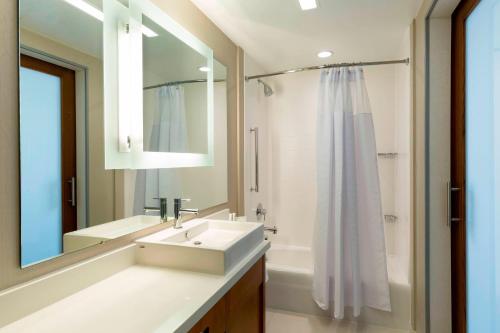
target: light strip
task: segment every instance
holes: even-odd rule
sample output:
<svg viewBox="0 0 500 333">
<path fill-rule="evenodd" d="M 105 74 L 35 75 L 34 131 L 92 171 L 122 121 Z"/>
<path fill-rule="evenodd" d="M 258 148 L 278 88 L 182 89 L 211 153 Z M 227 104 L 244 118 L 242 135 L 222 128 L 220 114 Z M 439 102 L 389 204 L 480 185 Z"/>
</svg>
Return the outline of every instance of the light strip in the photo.
<svg viewBox="0 0 500 333">
<path fill-rule="evenodd" d="M 143 25 L 141 27 L 141 32 L 147 37 L 157 37 L 158 35 L 158 34 L 154 32 L 154 31 L 147 27 Z"/>
<path fill-rule="evenodd" d="M 77 8 L 91 16 L 101 21 L 101 22 L 104 21 L 104 16 L 103 12 L 94 7 L 85 1 L 81 0 L 65 0 L 67 3 Z"/>
<path fill-rule="evenodd" d="M 316 0 L 299 0 L 300 5 L 303 11 L 304 10 L 308 10 L 317 8 L 317 5 Z"/>
<path fill-rule="evenodd" d="M 83 0 L 65 0 L 67 3 L 95 18 L 102 22 L 104 21 L 104 16 L 103 12 Z M 142 24 L 141 31 L 146 37 L 155 37 L 159 35 L 149 28 L 143 25 Z"/>
</svg>

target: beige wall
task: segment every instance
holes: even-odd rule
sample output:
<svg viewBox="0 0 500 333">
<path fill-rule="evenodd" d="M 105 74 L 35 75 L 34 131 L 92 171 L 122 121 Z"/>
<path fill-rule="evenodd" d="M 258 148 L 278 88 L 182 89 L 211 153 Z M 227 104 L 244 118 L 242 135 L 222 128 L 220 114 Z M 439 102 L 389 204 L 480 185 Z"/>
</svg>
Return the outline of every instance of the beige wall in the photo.
<svg viewBox="0 0 500 333">
<path fill-rule="evenodd" d="M 426 286 L 425 279 L 425 17 L 433 0 L 425 0 L 422 5 L 414 22 L 413 85 L 414 102 L 413 135 L 413 172 L 414 190 L 413 205 L 414 209 L 413 213 L 414 223 L 414 242 L 415 264 L 414 274 L 415 288 L 414 302 L 415 308 L 414 312 L 415 328 L 417 332 L 426 332 L 426 318 L 425 309 L 426 295 L 425 290 Z"/>
<path fill-rule="evenodd" d="M 447 213 L 446 208 L 447 195 L 446 190 L 446 184 L 450 177 L 450 114 L 451 92 L 450 80 L 451 74 L 451 18 L 432 18 L 429 22 L 430 35 L 429 54 L 429 139 L 429 159 L 431 163 L 429 167 L 429 200 L 428 204 L 429 216 L 428 231 L 429 253 L 428 269 L 430 278 L 428 282 L 429 294 L 429 324 L 430 332 L 451 332 L 451 240 L 450 229 L 447 225 L 446 218 Z"/>
<path fill-rule="evenodd" d="M 111 249 L 127 244 L 136 237 L 159 230 L 169 225 L 164 224 L 87 249 L 70 254 L 21 270 L 19 266 L 19 154 L 18 95 L 18 58 L 17 1 L 0 1 L 0 42 L 2 46 L 0 53 L 0 128 L 0 290 L 25 281 Z M 215 57 L 228 68 L 228 144 L 229 172 L 229 203 L 206 211 L 208 213 L 216 209 L 228 207 L 233 211 L 243 211 L 243 194 L 239 190 L 243 174 L 241 162 L 243 152 L 238 149 L 242 133 L 239 127 L 243 125 L 241 113 L 243 102 L 242 86 L 243 80 L 243 58 L 241 50 L 189 1 L 166 0 L 155 2 L 175 20 L 189 30 L 214 50 Z M 124 208 L 124 200 L 117 200 L 115 204 L 116 215 L 123 214 Z M 123 184 L 115 181 L 115 190 L 123 191 Z M 123 171 L 117 171 L 118 176 Z"/>
</svg>

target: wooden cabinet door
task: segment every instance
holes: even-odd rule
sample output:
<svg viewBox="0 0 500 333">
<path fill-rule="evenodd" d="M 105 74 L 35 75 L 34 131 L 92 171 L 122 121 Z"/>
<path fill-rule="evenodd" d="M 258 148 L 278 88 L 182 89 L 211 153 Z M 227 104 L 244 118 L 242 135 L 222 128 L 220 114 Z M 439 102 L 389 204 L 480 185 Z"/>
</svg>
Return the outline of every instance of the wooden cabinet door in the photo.
<svg viewBox="0 0 500 333">
<path fill-rule="evenodd" d="M 224 296 L 189 332 L 190 333 L 226 333 L 226 313 L 225 315 L 226 307 L 226 300 Z"/>
<path fill-rule="evenodd" d="M 226 296 L 226 333 L 264 333 L 265 314 L 264 293 L 264 283 L 265 263 L 262 257 L 237 283 L 228 293 Z"/>
<path fill-rule="evenodd" d="M 188 333 L 263 333 L 265 329 L 265 305 L 264 300 L 265 262 L 263 256 L 235 285 Z"/>
</svg>

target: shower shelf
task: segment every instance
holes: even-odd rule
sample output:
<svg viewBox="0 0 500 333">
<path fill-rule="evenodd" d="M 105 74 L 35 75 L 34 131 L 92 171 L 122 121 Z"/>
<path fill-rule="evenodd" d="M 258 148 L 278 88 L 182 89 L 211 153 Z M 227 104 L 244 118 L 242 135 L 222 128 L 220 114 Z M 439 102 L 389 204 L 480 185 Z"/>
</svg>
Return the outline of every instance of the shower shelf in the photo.
<svg viewBox="0 0 500 333">
<path fill-rule="evenodd" d="M 388 214 L 384 215 L 384 219 L 386 223 L 396 223 L 398 219 L 399 218 L 395 215 Z"/>
<path fill-rule="evenodd" d="M 388 159 L 396 159 L 398 157 L 398 153 L 390 152 L 392 153 L 378 153 L 378 157 Z"/>
</svg>

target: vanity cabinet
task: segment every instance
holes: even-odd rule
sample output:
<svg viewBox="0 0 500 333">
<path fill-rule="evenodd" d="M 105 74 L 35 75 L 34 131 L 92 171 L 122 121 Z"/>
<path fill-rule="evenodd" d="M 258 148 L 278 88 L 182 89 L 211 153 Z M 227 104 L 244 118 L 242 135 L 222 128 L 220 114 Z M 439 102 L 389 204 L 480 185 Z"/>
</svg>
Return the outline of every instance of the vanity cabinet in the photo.
<svg viewBox="0 0 500 333">
<path fill-rule="evenodd" d="M 199 322 L 195 324 L 189 332 L 192 333 L 222 333 L 226 332 L 226 300 L 224 296 Z"/>
<path fill-rule="evenodd" d="M 264 304 L 265 264 L 264 257 L 262 257 L 222 298 L 189 332 L 192 333 L 263 333 L 265 330 L 265 302 Z"/>
</svg>

